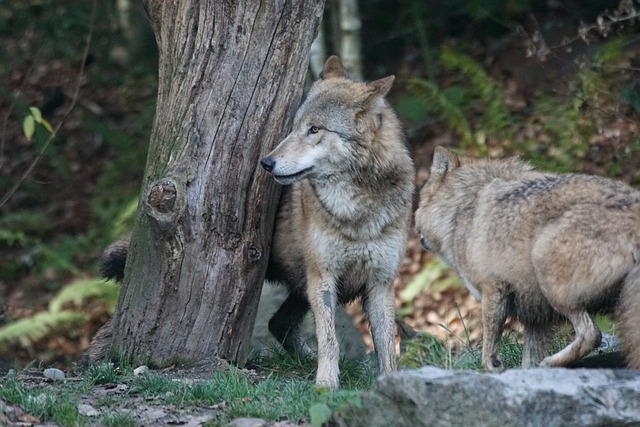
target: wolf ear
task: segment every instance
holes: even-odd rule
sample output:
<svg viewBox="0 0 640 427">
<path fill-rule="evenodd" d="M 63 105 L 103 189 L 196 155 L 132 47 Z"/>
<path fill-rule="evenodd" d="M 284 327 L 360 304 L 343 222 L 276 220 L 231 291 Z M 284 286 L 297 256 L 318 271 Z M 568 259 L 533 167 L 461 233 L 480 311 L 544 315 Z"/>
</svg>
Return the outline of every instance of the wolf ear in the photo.
<svg viewBox="0 0 640 427">
<path fill-rule="evenodd" d="M 333 55 L 334 56 L 329 57 L 325 63 L 323 70 L 320 74 L 320 78 L 324 80 L 324 79 L 340 77 L 341 78 L 349 78 L 348 74 L 346 70 L 340 60 L 337 56 Z"/>
<path fill-rule="evenodd" d="M 450 172 L 458 168 L 460 164 L 458 156 L 452 152 L 441 146 L 437 146 L 435 149 L 431 169 L 430 175 L 430 179 L 440 177 L 444 177 L 448 171 Z"/>
<path fill-rule="evenodd" d="M 374 94 L 380 97 L 384 97 L 388 93 L 392 86 L 395 80 L 395 75 L 390 75 L 390 76 L 367 83 L 367 87 L 371 89 Z"/>
</svg>

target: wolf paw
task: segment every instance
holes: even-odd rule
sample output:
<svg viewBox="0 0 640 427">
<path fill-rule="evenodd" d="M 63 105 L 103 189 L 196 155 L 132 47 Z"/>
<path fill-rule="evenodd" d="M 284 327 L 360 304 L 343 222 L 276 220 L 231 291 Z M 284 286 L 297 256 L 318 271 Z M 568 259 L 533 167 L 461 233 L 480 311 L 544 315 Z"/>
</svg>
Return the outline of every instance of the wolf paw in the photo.
<svg viewBox="0 0 640 427">
<path fill-rule="evenodd" d="M 316 383 L 314 388 L 318 391 L 322 391 L 327 390 L 334 391 L 338 389 L 339 387 L 339 381 L 336 377 L 336 379 L 330 378 L 322 378 L 318 377 L 316 380 Z"/>
<path fill-rule="evenodd" d="M 490 358 L 490 359 L 483 362 L 483 364 L 485 368 L 485 370 L 492 372 L 500 372 L 504 370 L 505 369 L 501 361 L 496 357 L 497 358 Z"/>
</svg>

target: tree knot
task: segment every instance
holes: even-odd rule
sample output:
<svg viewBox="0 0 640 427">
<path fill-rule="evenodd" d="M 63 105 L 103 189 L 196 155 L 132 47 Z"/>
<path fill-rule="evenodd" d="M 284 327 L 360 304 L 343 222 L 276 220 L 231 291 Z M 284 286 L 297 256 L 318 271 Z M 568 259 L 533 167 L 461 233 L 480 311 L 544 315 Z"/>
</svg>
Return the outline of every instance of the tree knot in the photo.
<svg viewBox="0 0 640 427">
<path fill-rule="evenodd" d="M 143 199 L 144 208 L 145 212 L 152 221 L 164 234 L 174 230 L 185 209 L 186 186 L 178 182 L 172 177 L 164 177 L 152 183 L 148 186 Z"/>
<path fill-rule="evenodd" d="M 167 213 L 172 211 L 175 205 L 177 194 L 177 190 L 173 180 L 165 178 L 153 183 L 149 191 L 147 199 L 149 205 L 154 209 L 161 213 Z"/>
</svg>

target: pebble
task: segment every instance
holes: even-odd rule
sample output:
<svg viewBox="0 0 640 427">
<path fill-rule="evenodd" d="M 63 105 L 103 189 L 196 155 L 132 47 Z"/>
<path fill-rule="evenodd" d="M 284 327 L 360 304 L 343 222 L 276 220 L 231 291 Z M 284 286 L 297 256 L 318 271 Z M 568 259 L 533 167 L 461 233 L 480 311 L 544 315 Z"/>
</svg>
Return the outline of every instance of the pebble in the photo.
<svg viewBox="0 0 640 427">
<path fill-rule="evenodd" d="M 59 369 L 55 368 L 48 368 L 44 370 L 44 377 L 49 379 L 56 380 L 62 380 L 66 377 L 65 376 L 64 372 Z"/>
<path fill-rule="evenodd" d="M 143 374 L 149 371 L 149 369 L 147 366 L 143 365 L 138 367 L 133 370 L 133 374 L 134 376 L 138 376 Z"/>
</svg>

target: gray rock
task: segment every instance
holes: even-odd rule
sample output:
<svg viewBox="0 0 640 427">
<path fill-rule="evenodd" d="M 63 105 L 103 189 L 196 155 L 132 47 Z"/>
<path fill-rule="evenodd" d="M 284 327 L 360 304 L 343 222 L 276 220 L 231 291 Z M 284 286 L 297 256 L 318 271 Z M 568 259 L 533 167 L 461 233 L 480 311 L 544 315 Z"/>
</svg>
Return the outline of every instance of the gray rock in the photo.
<svg viewBox="0 0 640 427">
<path fill-rule="evenodd" d="M 502 373 L 483 373 L 472 371 L 452 371 L 429 367 L 416 370 L 405 370 L 380 377 L 374 390 L 365 394 L 360 408 L 353 407 L 334 415 L 336 424 L 352 427 L 399 426 L 573 426 L 597 425 L 602 426 L 640 425 L 640 372 L 627 370 L 549 369 L 509 370 Z"/>
<path fill-rule="evenodd" d="M 288 292 L 285 287 L 266 283 L 263 286 L 251 342 L 252 354 L 264 355 L 276 348 L 281 348 L 268 330 L 268 322 L 271 317 L 279 308 L 286 297 Z M 336 331 L 341 347 L 341 354 L 352 359 L 361 359 L 365 357 L 366 347 L 360 333 L 354 324 L 352 319 L 340 305 L 336 313 Z M 303 333 L 306 341 L 312 349 L 316 350 L 317 344 L 313 319 L 311 312 L 306 316 L 303 326 Z"/>
<path fill-rule="evenodd" d="M 88 404 L 79 404 L 77 407 L 79 413 L 82 415 L 89 417 L 95 417 L 101 414 L 100 413 L 100 412 L 93 407 L 92 405 Z"/>
<path fill-rule="evenodd" d="M 59 369 L 55 368 L 48 368 L 43 371 L 44 377 L 55 381 L 56 380 L 62 380 L 66 377 L 65 376 L 64 372 Z"/>
<path fill-rule="evenodd" d="M 266 421 L 258 418 L 237 418 L 228 423 L 225 427 L 265 427 L 269 424 Z"/>
</svg>

